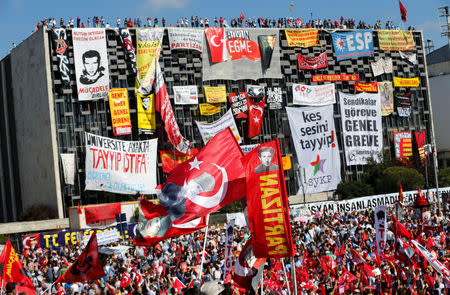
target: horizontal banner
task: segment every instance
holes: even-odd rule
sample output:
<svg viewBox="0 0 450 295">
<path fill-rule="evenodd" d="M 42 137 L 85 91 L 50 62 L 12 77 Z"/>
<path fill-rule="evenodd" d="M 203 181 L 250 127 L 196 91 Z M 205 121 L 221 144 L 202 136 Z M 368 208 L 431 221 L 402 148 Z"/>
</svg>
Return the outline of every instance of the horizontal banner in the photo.
<svg viewBox="0 0 450 295">
<path fill-rule="evenodd" d="M 225 102 L 227 101 L 226 92 L 226 87 L 224 86 L 220 86 L 214 87 L 204 86 L 204 92 L 206 100 L 209 103 L 214 103 Z"/>
<path fill-rule="evenodd" d="M 313 58 L 306 57 L 299 54 L 297 55 L 298 61 L 298 65 L 299 69 L 317 69 L 324 68 L 328 66 L 328 63 L 326 51 L 324 52 L 318 56 Z"/>
<path fill-rule="evenodd" d="M 379 46 L 380 50 L 389 51 L 411 51 L 415 49 L 415 45 L 413 36 L 411 31 L 389 30 L 377 30 L 378 34 Z"/>
<path fill-rule="evenodd" d="M 327 82 L 338 81 L 358 81 L 359 79 L 359 75 L 357 74 L 332 74 L 328 75 L 313 75 L 312 78 L 312 82 L 324 82 L 329 81 Z"/>
<path fill-rule="evenodd" d="M 289 47 L 303 47 L 320 46 L 318 38 L 318 29 L 304 29 L 300 30 L 285 30 L 286 38 Z"/>
<path fill-rule="evenodd" d="M 230 127 L 238 143 L 242 143 L 242 139 L 239 134 L 234 118 L 230 108 L 221 118 L 215 121 L 210 123 L 198 121 L 195 121 L 202 137 L 204 144 L 205 144 L 218 133 L 226 128 Z"/>
<path fill-rule="evenodd" d="M 331 34 L 335 53 L 337 61 L 348 59 L 374 55 L 373 34 L 371 30 L 354 30 L 356 31 L 333 33 Z"/>
<path fill-rule="evenodd" d="M 84 207 L 85 213 L 85 218 L 86 224 L 91 224 L 99 221 L 115 219 L 117 215 L 121 214 L 121 203 L 111 203 L 103 205 L 99 206 Z"/>
<path fill-rule="evenodd" d="M 194 50 L 202 52 L 203 48 L 203 41 L 204 31 L 201 29 L 181 28 L 177 28 L 169 27 L 168 30 L 169 44 L 171 50 L 178 49 L 187 49 Z"/>
<path fill-rule="evenodd" d="M 406 78 L 394 77 L 394 87 L 418 87 L 419 85 L 419 79 L 418 77 L 412 78 Z"/>
<path fill-rule="evenodd" d="M 377 86 L 377 82 L 366 83 L 357 81 L 355 83 L 355 92 L 378 92 Z"/>
<path fill-rule="evenodd" d="M 191 85 L 187 86 L 173 86 L 174 100 L 175 104 L 178 105 L 185 105 L 198 104 L 198 93 L 197 86 L 195 85 Z"/>
<path fill-rule="evenodd" d="M 301 84 L 293 84 L 292 88 L 293 98 L 293 104 L 298 105 L 320 106 L 324 105 L 333 104 L 336 102 L 335 95 L 335 84 L 331 83 L 329 84 L 313 86 Z"/>
<path fill-rule="evenodd" d="M 221 112 L 221 104 L 215 104 L 205 103 L 201 103 L 200 105 L 199 103 L 200 114 L 203 115 L 210 116 L 208 115 L 213 115 Z"/>
</svg>

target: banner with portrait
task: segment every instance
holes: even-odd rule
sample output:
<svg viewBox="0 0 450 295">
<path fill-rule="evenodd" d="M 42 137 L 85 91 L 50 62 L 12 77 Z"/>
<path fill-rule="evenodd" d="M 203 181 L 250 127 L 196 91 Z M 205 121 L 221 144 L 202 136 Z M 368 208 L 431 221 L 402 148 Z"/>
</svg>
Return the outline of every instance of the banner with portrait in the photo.
<svg viewBox="0 0 450 295">
<path fill-rule="evenodd" d="M 293 104 L 298 105 L 321 106 L 330 104 L 334 104 L 336 102 L 335 95 L 335 86 L 334 82 L 329 84 L 312 86 L 311 85 L 297 84 L 293 84 L 292 88 L 293 98 Z"/>
<path fill-rule="evenodd" d="M 237 142 L 240 143 L 243 141 L 239 134 L 234 118 L 230 108 L 221 118 L 217 120 L 210 123 L 207 122 L 195 121 L 203 140 L 204 144 L 205 144 L 213 137 L 219 132 L 229 127 L 230 127 L 232 132 L 235 137 Z"/>
<path fill-rule="evenodd" d="M 155 132 L 156 126 L 155 103 L 155 98 L 154 93 L 146 96 L 142 95 L 138 92 L 136 92 L 137 107 L 137 111 L 138 127 L 139 134 L 152 134 Z"/>
<path fill-rule="evenodd" d="M 320 46 L 318 35 L 319 30 L 317 29 L 296 29 L 292 30 L 285 30 L 285 32 L 287 43 L 289 47 L 303 47 Z"/>
<path fill-rule="evenodd" d="M 180 49 L 184 49 L 193 50 L 197 51 L 202 52 L 203 48 L 203 41 L 204 31 L 201 29 L 186 28 L 174 27 L 167 28 L 170 48 L 171 50 Z"/>
<path fill-rule="evenodd" d="M 413 35 L 411 31 L 389 30 L 377 30 L 379 45 L 380 50 L 387 51 L 411 51 L 415 49 L 415 44 Z"/>
<path fill-rule="evenodd" d="M 130 134 L 132 133 L 131 123 L 129 109 L 128 92 L 128 88 L 117 88 L 109 90 L 109 102 L 113 132 L 115 136 Z"/>
<path fill-rule="evenodd" d="M 328 66 L 328 63 L 326 51 L 325 51 L 318 56 L 313 58 L 306 57 L 299 54 L 297 54 L 298 65 L 299 69 L 310 69 L 312 70 L 317 69 L 324 68 Z"/>
<path fill-rule="evenodd" d="M 233 264 L 233 252 L 234 232 L 234 228 L 235 220 L 233 219 L 231 220 L 230 220 L 226 228 L 225 237 L 225 248 L 224 267 L 224 271 L 223 280 L 226 280 L 227 275 L 231 273 L 231 269 Z"/>
<path fill-rule="evenodd" d="M 386 246 L 386 230 L 387 232 L 386 223 L 386 216 L 387 218 L 386 206 L 382 205 L 381 206 L 377 206 L 374 211 L 375 227 L 376 236 L 377 250 L 378 254 L 380 255 L 385 252 L 384 251 Z"/>
<path fill-rule="evenodd" d="M 393 86 L 391 81 L 381 81 L 383 82 L 378 82 L 378 92 L 380 96 L 381 104 L 381 115 L 383 116 L 387 116 L 394 112 L 394 101 Z"/>
<path fill-rule="evenodd" d="M 109 74 L 107 48 L 105 30 L 104 28 L 74 28 L 72 31 L 72 36 L 74 59 L 78 98 L 79 101 L 95 100 L 100 99 L 105 99 L 108 97 L 109 85 Z"/>
<path fill-rule="evenodd" d="M 173 86 L 173 89 L 174 101 L 176 105 L 185 105 L 198 104 L 198 90 L 196 85 L 190 85 L 188 86 Z"/>
<path fill-rule="evenodd" d="M 204 86 L 204 93 L 206 100 L 206 102 L 211 103 L 216 103 L 225 102 L 227 101 L 226 92 L 226 87 L 224 86 L 218 86 L 214 87 L 210 86 Z"/>
</svg>

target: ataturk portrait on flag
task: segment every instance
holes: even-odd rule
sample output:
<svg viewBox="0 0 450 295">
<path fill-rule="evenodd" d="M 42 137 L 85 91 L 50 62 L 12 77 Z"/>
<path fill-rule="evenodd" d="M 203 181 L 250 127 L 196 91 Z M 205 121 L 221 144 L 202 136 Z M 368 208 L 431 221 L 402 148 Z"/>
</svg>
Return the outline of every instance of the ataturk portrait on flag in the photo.
<svg viewBox="0 0 450 295">
<path fill-rule="evenodd" d="M 272 163 L 273 158 L 275 151 L 272 147 L 262 147 L 258 149 L 258 157 L 261 162 L 261 164 L 255 168 L 254 172 L 256 173 L 254 174 L 270 171 L 274 171 L 279 169 L 278 165 Z"/>
</svg>

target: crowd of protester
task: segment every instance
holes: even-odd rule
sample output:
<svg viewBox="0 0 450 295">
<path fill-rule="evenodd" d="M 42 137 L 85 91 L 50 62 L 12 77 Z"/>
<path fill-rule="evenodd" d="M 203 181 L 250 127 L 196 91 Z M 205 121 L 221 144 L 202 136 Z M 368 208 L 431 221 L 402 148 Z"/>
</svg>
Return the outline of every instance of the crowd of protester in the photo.
<svg viewBox="0 0 450 295">
<path fill-rule="evenodd" d="M 307 217 L 291 217 L 293 237 L 296 249 L 294 257 L 298 294 L 449 294 L 443 277 L 420 257 L 417 250 L 411 257 L 399 255 L 396 235 L 389 229 L 386 233 L 387 245 L 384 253 L 377 255 L 373 210 L 369 210 L 345 214 L 326 214 L 319 212 Z M 225 280 L 225 290 L 220 294 L 242 294 L 238 287 L 230 282 L 230 276 L 223 278 L 225 245 L 225 225 L 209 226 L 206 245 L 202 279 L 199 271 L 205 231 L 200 231 L 161 242 L 154 247 L 134 247 L 131 240 L 122 243 L 123 252 L 110 255 L 102 255 L 101 259 L 106 275 L 103 279 L 92 282 L 69 284 L 52 284 L 82 252 L 82 246 L 64 247 L 50 249 L 37 248 L 26 250 L 20 256 L 25 268 L 37 287 L 37 294 L 127 294 L 176 294 L 173 278 L 178 278 L 186 287 L 183 294 L 201 294 L 198 287 L 205 282 Z M 417 241 L 427 248 L 440 261 L 450 269 L 450 237 L 448 233 L 449 217 L 441 212 L 435 213 L 417 214 L 412 208 L 404 207 L 401 222 L 407 228 Z M 285 280 L 290 280 L 290 270 L 292 266 L 289 259 L 285 259 L 286 275 L 279 260 L 267 259 L 264 268 L 263 294 L 288 294 L 288 285 Z M 234 261 L 250 236 L 247 227 L 235 229 L 233 247 Z M 127 287 L 119 287 L 125 273 L 133 280 Z M 343 275 L 349 272 L 357 278 L 350 281 L 342 280 Z M 392 225 L 392 208 L 388 208 L 387 224 Z M 364 259 L 364 264 L 355 261 L 354 250 Z M 136 279 L 140 275 L 144 282 L 138 286 Z M 324 266 L 324 256 L 333 263 Z M 367 268 L 380 270 L 368 275 Z M 428 231 L 423 228 L 434 228 L 439 230 Z"/>
</svg>

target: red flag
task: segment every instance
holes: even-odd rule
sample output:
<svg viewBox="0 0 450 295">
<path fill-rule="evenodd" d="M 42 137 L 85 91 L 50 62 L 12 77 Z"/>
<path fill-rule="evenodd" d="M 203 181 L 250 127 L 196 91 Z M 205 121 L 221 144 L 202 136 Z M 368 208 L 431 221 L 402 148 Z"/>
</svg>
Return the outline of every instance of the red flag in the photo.
<svg viewBox="0 0 450 295">
<path fill-rule="evenodd" d="M 401 204 L 402 203 L 404 199 L 402 186 L 400 182 L 399 187 L 399 193 L 398 200 Z"/>
<path fill-rule="evenodd" d="M 411 259 L 415 252 L 413 248 L 408 244 L 398 237 L 394 245 L 395 249 L 394 254 L 395 258 L 401 261 L 406 264 L 410 264 L 411 263 Z"/>
<path fill-rule="evenodd" d="M 410 288 L 411 295 L 418 295 L 418 293 L 413 289 L 411 285 L 409 285 L 409 290 Z"/>
<path fill-rule="evenodd" d="M 80 205 L 80 203 L 78 203 L 78 208 L 77 212 L 80 216 L 82 213 L 82 209 Z"/>
<path fill-rule="evenodd" d="M 342 269 L 342 273 L 338 280 L 338 285 L 340 285 L 344 283 L 350 284 L 352 281 L 357 279 L 356 276 L 355 276 L 346 269 L 346 267 L 343 267 Z"/>
<path fill-rule="evenodd" d="M 259 102 L 255 102 L 251 96 L 248 96 L 247 102 L 248 106 L 248 137 L 251 138 L 258 136 L 260 133 L 263 119 L 265 103 L 266 98 L 265 97 Z"/>
<path fill-rule="evenodd" d="M 180 164 L 190 159 L 198 153 L 199 149 L 197 148 L 190 148 L 189 153 L 190 154 L 185 154 L 175 150 L 175 154 L 174 155 L 174 151 L 165 151 L 161 150 L 160 153 L 161 160 L 163 172 L 168 173 L 175 167 Z M 175 163 L 174 156 L 176 160 L 176 162 Z"/>
<path fill-rule="evenodd" d="M 179 165 L 171 171 L 167 178 L 164 186 L 158 196 L 160 202 L 166 210 L 173 224 L 182 224 L 213 212 L 245 196 L 245 174 L 240 160 L 242 156 L 242 151 L 229 127 L 214 136 L 198 153 L 195 157 Z"/>
<path fill-rule="evenodd" d="M 400 12 L 402 21 L 405 22 L 406 22 L 407 11 L 403 4 L 402 4 L 400 0 L 399 0 Z"/>
<path fill-rule="evenodd" d="M 241 158 L 245 169 L 247 184 L 247 208 L 253 248 L 256 257 L 278 258 L 292 256 L 292 238 L 287 195 L 278 139 L 273 141 L 259 145 L 254 149 Z"/>
<path fill-rule="evenodd" d="M 244 16 L 242 12 L 240 15 L 240 17 L 242 20 L 246 18 Z"/>
<path fill-rule="evenodd" d="M 173 284 L 173 288 L 176 290 L 177 294 L 181 293 L 184 288 L 186 288 L 186 287 L 179 279 L 175 277 L 174 280 Z"/>
<path fill-rule="evenodd" d="M 440 243 L 441 247 L 444 247 L 444 245 L 446 237 L 446 233 L 444 231 L 441 235 L 439 243 Z"/>
<path fill-rule="evenodd" d="M 253 277 L 257 276 L 258 270 L 260 265 L 265 263 L 266 258 L 256 258 L 254 254 L 253 248 L 250 240 L 248 240 L 244 247 L 243 247 L 239 256 L 235 263 L 234 272 L 232 276 L 233 280 L 237 284 L 242 288 L 247 290 L 251 290 L 252 286 L 251 285 Z"/>
<path fill-rule="evenodd" d="M 73 264 L 69 267 L 65 273 L 58 278 L 55 282 L 55 284 L 65 282 L 69 283 L 87 281 L 94 280 L 105 276 L 105 273 L 101 264 L 98 251 L 96 232 L 94 231 L 88 243 L 80 255 Z"/>
<path fill-rule="evenodd" d="M 107 282 L 106 286 L 110 292 L 114 295 L 115 295 L 115 288 L 113 287 L 108 283 Z"/>
<path fill-rule="evenodd" d="M 122 279 L 120 283 L 120 288 L 124 288 L 128 286 L 130 284 L 131 280 L 131 278 L 125 273 L 122 278 Z"/>
<path fill-rule="evenodd" d="M 392 225 L 392 230 L 395 235 L 398 235 L 405 238 L 409 240 L 413 239 L 413 237 L 411 233 L 400 223 L 394 215 L 392 216 L 393 220 Z"/>
<path fill-rule="evenodd" d="M 89 224 L 104 220 L 115 219 L 117 214 L 121 214 L 121 204 L 119 203 L 112 203 L 108 204 L 99 206 L 85 207 L 85 214 L 86 224 Z"/>
<path fill-rule="evenodd" d="M 359 253 L 354 250 L 352 246 L 350 246 L 350 249 L 352 258 L 351 258 L 353 262 L 357 265 L 364 262 L 364 260 Z"/>
<path fill-rule="evenodd" d="M 224 57 L 226 49 L 224 45 L 224 28 L 222 27 L 207 27 L 209 28 L 205 28 L 205 35 L 206 35 L 210 51 L 211 57 L 211 61 L 212 63 L 216 63 L 225 61 Z"/>
<path fill-rule="evenodd" d="M 141 286 L 144 281 L 144 280 L 141 274 L 137 272 L 136 268 L 135 271 L 135 282 L 137 286 Z"/>
</svg>

